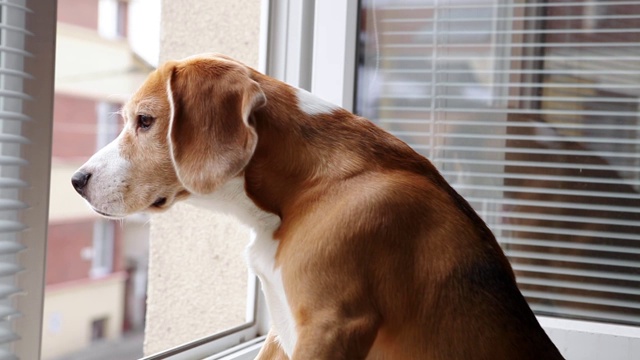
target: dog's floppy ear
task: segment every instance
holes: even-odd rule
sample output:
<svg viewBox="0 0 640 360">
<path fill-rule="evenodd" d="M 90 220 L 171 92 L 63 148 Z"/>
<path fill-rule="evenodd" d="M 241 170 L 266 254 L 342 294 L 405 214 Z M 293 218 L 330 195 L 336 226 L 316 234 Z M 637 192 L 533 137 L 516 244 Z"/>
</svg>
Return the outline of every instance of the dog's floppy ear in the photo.
<svg viewBox="0 0 640 360">
<path fill-rule="evenodd" d="M 196 194 L 205 194 L 213 192 L 216 188 L 241 172 L 253 155 L 257 142 L 256 132 L 247 122 L 252 111 L 265 103 L 265 96 L 257 82 L 250 78 L 248 70 L 239 64 L 211 59 L 203 59 L 171 66 L 167 82 L 167 91 L 171 109 L 168 133 L 168 142 L 173 163 L 178 177 L 187 190 Z"/>
</svg>

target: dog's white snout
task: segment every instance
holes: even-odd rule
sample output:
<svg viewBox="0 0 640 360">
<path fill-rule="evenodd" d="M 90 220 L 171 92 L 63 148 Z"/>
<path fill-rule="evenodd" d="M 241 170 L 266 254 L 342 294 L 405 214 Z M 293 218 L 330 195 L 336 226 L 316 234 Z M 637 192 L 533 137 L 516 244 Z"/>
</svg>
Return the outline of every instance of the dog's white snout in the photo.
<svg viewBox="0 0 640 360">
<path fill-rule="evenodd" d="M 125 189 L 129 165 L 127 161 L 120 156 L 118 148 L 118 141 L 116 140 L 106 146 L 95 154 L 79 169 L 72 175 L 71 182 L 76 191 L 91 205 L 92 209 L 101 214 L 106 215 L 124 215 L 126 206 L 123 202 L 123 194 Z"/>
</svg>

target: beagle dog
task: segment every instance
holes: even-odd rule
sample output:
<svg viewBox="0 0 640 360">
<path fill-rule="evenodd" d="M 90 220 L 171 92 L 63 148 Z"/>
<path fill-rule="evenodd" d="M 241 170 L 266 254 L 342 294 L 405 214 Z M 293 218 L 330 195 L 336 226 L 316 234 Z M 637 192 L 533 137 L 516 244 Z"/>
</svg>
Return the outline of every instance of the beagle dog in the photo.
<svg viewBox="0 0 640 360">
<path fill-rule="evenodd" d="M 517 288 L 512 269 L 492 233 L 467 202 L 444 179 L 433 165 L 403 142 L 363 118 L 221 55 L 206 54 L 166 63 L 153 72 L 123 108 L 124 128 L 117 138 L 89 159 L 72 177 L 72 184 L 96 212 L 109 218 L 120 218 L 133 213 L 164 210 L 185 199 L 213 210 L 233 213 L 256 231 L 247 248 L 248 265 L 260 279 L 273 325 L 258 359 L 342 359 L 541 360 L 562 359 Z"/>
</svg>

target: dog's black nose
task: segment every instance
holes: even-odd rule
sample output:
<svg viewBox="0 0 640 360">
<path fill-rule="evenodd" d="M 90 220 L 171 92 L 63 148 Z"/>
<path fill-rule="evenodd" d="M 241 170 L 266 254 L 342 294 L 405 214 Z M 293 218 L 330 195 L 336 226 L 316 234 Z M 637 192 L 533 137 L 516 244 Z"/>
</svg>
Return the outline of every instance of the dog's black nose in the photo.
<svg viewBox="0 0 640 360">
<path fill-rule="evenodd" d="M 71 181 L 73 186 L 80 195 L 84 195 L 84 187 L 86 186 L 91 175 L 90 173 L 86 173 L 79 171 L 77 171 L 72 177 Z"/>
</svg>

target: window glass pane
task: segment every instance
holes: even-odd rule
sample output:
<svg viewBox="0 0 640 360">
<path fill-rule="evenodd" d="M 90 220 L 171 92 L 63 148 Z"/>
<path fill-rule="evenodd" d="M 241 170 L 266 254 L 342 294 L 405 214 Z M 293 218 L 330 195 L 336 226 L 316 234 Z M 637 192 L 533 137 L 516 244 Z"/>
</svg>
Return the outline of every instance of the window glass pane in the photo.
<svg viewBox="0 0 640 360">
<path fill-rule="evenodd" d="M 149 23 L 159 23 L 160 18 L 151 18 L 151 13 L 159 12 L 159 1 L 81 0 L 58 0 L 58 24 L 50 210 L 42 349 L 42 359 L 68 360 L 83 359 L 135 359 L 245 324 L 253 302 L 247 303 L 248 275 L 242 257 L 242 250 L 249 236 L 231 244 L 227 237 L 231 236 L 205 216 L 196 216 L 183 205 L 171 213 L 159 215 L 153 220 L 160 223 L 180 218 L 184 227 L 194 225 L 190 230 L 170 229 L 178 241 L 171 241 L 171 245 L 179 244 L 164 258 L 170 262 L 161 268 L 169 271 L 157 275 L 153 289 L 160 294 L 147 304 L 150 215 L 133 215 L 121 221 L 106 220 L 93 213 L 71 186 L 70 177 L 92 154 L 116 138 L 122 127 L 120 108 L 154 68 L 147 63 L 158 56 L 148 44 L 159 41 L 159 32 L 149 31 Z M 151 333 L 155 336 L 153 346 L 143 349 L 143 341 Z M 152 307 L 155 316 L 146 318 Z"/>
<path fill-rule="evenodd" d="M 94 152 L 107 144 L 117 136 L 123 123 L 118 113 L 124 100 L 153 68 L 134 58 L 126 43 L 121 39 L 106 39 L 98 24 L 107 24 L 111 20 L 115 29 L 120 13 L 111 14 L 99 6 L 109 2 L 96 0 L 58 0 L 58 22 L 52 159 L 46 278 L 42 340 L 42 358 L 62 360 L 81 359 L 136 359 L 142 357 L 143 333 L 145 324 L 146 278 L 148 258 L 148 218 L 132 217 L 118 223 L 97 217 L 72 188 L 70 181 L 72 175 Z"/>
<path fill-rule="evenodd" d="M 384 1 L 362 0 L 358 74 L 357 111 L 399 137 L 433 161 L 447 179 L 466 197 L 493 230 L 516 271 L 521 289 L 537 314 L 640 325 L 640 123 L 639 108 L 640 86 L 640 1 L 608 1 L 396 0 Z"/>
</svg>

